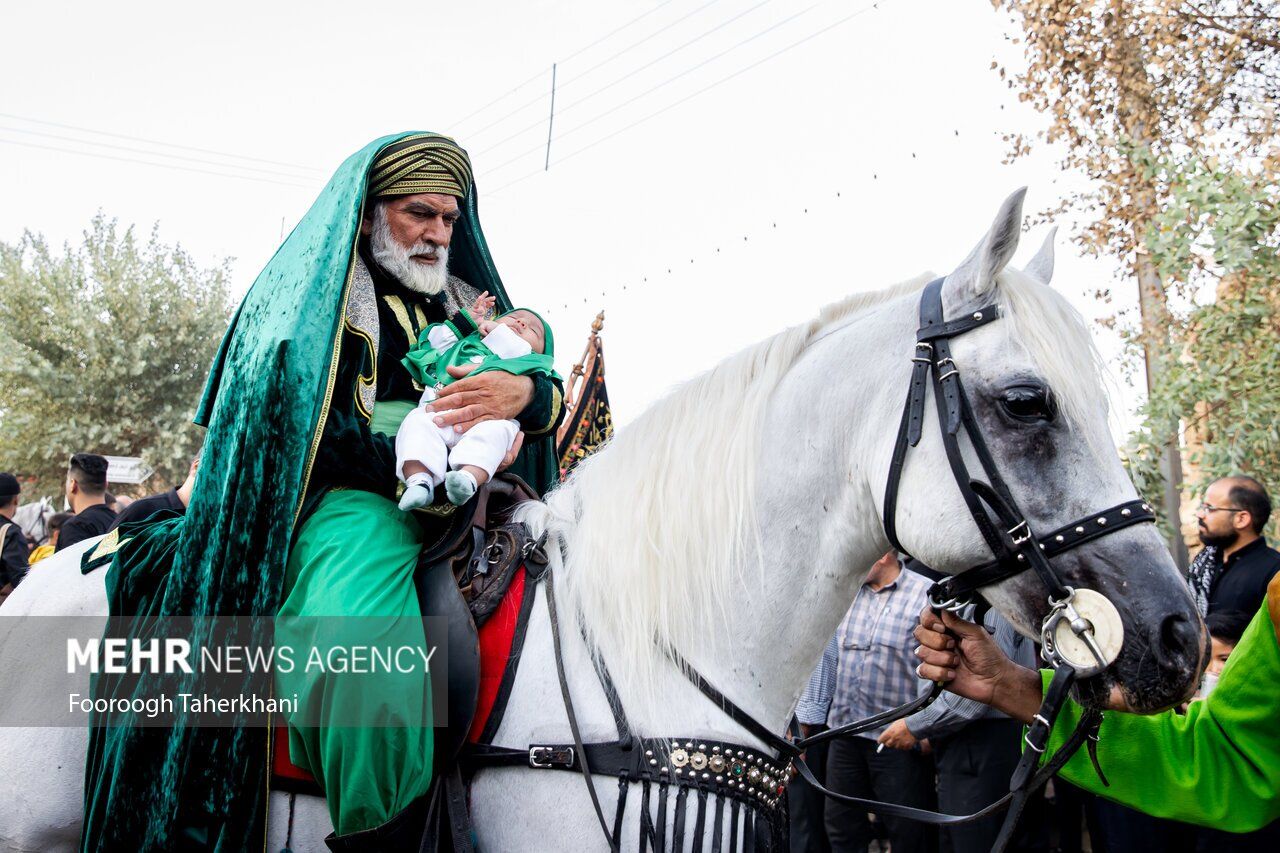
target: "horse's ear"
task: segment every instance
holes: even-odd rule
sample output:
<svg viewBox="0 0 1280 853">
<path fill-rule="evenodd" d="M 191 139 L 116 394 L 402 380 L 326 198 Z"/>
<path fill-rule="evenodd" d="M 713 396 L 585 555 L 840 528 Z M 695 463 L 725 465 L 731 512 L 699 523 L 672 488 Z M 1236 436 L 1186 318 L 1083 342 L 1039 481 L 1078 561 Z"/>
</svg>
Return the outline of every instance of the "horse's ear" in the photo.
<svg viewBox="0 0 1280 853">
<path fill-rule="evenodd" d="M 1040 249 L 1025 268 L 1024 272 L 1046 285 L 1050 284 L 1053 275 L 1055 256 L 1055 241 L 1058 226 L 1054 226 L 1049 232 Z"/>
<path fill-rule="evenodd" d="M 1022 207 L 1026 191 L 1024 187 L 1017 190 L 1004 201 L 990 229 L 982 240 L 961 265 L 947 277 L 943 291 L 950 290 L 955 304 L 965 304 L 970 298 L 982 296 L 994 285 L 996 275 L 1006 266 L 1017 248 L 1022 222 Z"/>
</svg>

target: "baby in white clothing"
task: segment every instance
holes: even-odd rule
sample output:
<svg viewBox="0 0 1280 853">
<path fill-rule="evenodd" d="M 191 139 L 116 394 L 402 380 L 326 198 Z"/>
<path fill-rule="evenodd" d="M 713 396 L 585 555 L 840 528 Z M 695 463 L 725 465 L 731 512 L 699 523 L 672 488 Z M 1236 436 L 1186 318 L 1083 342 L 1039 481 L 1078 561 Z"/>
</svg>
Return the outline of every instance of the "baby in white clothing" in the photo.
<svg viewBox="0 0 1280 853">
<path fill-rule="evenodd" d="M 397 475 L 407 486 L 398 506 L 405 511 L 429 505 L 436 487 L 443 482 L 450 503 L 463 505 L 492 476 L 512 445 L 520 428 L 515 420 L 484 420 L 460 435 L 450 426 L 436 426 L 425 406 L 436 399 L 438 389 L 454 381 L 446 368 L 475 365 L 470 375 L 495 369 L 519 375 L 538 373 L 554 376 L 551 328 L 534 312 L 525 308 L 507 312 L 493 321 L 482 319 L 495 300 L 484 292 L 466 314 L 475 324 L 475 330 L 461 329 L 452 322 L 433 324 L 425 329 L 402 363 L 425 388 L 418 405 L 407 415 L 396 435 Z"/>
</svg>

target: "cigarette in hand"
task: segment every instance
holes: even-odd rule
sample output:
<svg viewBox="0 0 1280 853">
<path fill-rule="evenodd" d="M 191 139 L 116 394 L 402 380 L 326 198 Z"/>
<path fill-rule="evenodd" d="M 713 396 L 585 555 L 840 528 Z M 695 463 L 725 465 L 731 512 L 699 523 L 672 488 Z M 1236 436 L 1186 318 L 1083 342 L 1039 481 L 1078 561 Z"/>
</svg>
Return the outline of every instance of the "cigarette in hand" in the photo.
<svg viewBox="0 0 1280 853">
<path fill-rule="evenodd" d="M 885 746 L 885 744 L 883 743 L 879 743 L 877 747 L 876 752 L 878 754 L 882 752 Z"/>
</svg>

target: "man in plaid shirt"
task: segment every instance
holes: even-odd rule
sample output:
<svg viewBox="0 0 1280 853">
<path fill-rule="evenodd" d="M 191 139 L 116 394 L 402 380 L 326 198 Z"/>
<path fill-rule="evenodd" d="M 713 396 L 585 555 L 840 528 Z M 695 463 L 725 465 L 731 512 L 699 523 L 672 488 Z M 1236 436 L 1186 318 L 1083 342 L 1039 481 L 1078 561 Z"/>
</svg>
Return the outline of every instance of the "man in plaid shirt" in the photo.
<svg viewBox="0 0 1280 853">
<path fill-rule="evenodd" d="M 908 702 L 929 690 L 930 684 L 916 676 L 914 628 L 926 603 L 930 581 L 901 567 L 895 552 L 889 552 L 874 564 L 824 656 L 824 665 L 818 666 L 796 712 L 802 723 L 824 717 L 832 729 Z M 907 751 L 879 747 L 880 729 L 831 741 L 828 753 L 825 784 L 835 792 L 923 808 L 933 808 L 935 795 L 933 761 L 919 748 Z M 856 807 L 830 800 L 826 803 L 824 820 L 833 853 L 865 853 L 872 838 L 869 816 Z M 893 853 L 926 853 L 936 846 L 933 828 L 915 822 L 885 818 Z"/>
</svg>

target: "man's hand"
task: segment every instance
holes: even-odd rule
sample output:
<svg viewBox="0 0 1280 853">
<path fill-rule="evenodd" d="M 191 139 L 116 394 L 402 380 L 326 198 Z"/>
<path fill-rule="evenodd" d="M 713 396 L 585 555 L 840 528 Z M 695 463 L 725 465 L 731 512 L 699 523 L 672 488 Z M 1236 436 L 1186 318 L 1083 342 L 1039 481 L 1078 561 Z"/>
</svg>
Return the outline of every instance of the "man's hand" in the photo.
<svg viewBox="0 0 1280 853">
<path fill-rule="evenodd" d="M 439 413 L 432 419 L 438 426 L 453 426 L 456 432 L 463 433 L 479 422 L 498 419 L 515 419 L 532 400 L 534 391 L 533 381 L 530 377 L 510 374 L 499 371 L 489 371 L 473 377 L 468 375 L 476 366 L 448 367 L 449 374 L 459 380 L 438 391 L 437 398 L 427 409 Z"/>
<path fill-rule="evenodd" d="M 945 610 L 940 619 L 930 607 L 925 607 L 914 633 L 920 644 L 915 653 L 922 662 L 916 669 L 920 677 L 941 683 L 953 693 L 994 707 L 1012 717 L 1028 724 L 1038 711 L 1041 700 L 1041 681 L 1038 673 L 1014 664 L 995 643 L 984 627 L 964 620 Z"/>
<path fill-rule="evenodd" d="M 920 742 L 910 731 L 904 719 L 899 719 L 892 723 L 878 738 L 878 742 L 890 748 L 902 750 L 913 750 Z"/>
<path fill-rule="evenodd" d="M 516 459 L 522 447 L 524 439 L 524 435 L 523 431 L 518 431 L 511 447 L 498 467 L 497 472 L 503 472 L 512 465 Z"/>
</svg>

